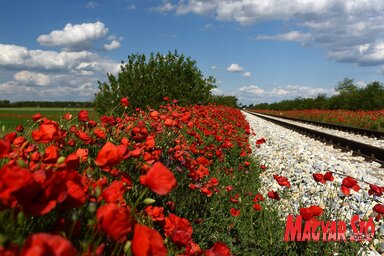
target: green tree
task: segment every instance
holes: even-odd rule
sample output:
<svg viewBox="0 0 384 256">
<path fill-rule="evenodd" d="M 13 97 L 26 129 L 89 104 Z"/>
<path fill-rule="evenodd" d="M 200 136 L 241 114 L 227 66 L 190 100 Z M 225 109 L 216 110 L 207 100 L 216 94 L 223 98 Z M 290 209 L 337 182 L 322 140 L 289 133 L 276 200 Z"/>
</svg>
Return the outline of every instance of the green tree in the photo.
<svg viewBox="0 0 384 256">
<path fill-rule="evenodd" d="M 338 82 L 338 83 L 335 88 L 336 92 L 337 92 L 340 94 L 352 94 L 357 92 L 358 91 L 358 87 L 354 84 L 354 80 L 349 78 L 344 78 L 343 81 Z"/>
<path fill-rule="evenodd" d="M 215 104 L 220 105 L 227 106 L 235 108 L 239 107 L 237 101 L 238 101 L 237 97 L 233 96 L 214 95 L 213 95 L 211 99 L 211 102 Z"/>
<path fill-rule="evenodd" d="M 147 107 L 155 108 L 164 103 L 163 98 L 177 99 L 181 105 L 194 104 L 198 103 L 205 104 L 209 102 L 211 98 L 211 90 L 217 86 L 214 85 L 215 79 L 211 76 L 205 78 L 200 70 L 196 67 L 196 62 L 189 57 L 185 57 L 183 54 L 179 55 L 176 50 L 174 53 L 170 52 L 166 55 L 152 53 L 148 58 L 143 54 L 133 54 L 129 56 L 126 63 L 122 62 L 121 69 L 117 76 L 108 73 L 108 78 L 109 82 L 98 82 L 100 91 L 95 96 L 94 105 L 97 112 L 102 113 L 106 113 L 116 106 L 122 97 L 128 97 L 130 104 L 130 109 L 140 108 L 143 109 Z M 121 108 L 116 111 L 123 111 Z"/>
</svg>

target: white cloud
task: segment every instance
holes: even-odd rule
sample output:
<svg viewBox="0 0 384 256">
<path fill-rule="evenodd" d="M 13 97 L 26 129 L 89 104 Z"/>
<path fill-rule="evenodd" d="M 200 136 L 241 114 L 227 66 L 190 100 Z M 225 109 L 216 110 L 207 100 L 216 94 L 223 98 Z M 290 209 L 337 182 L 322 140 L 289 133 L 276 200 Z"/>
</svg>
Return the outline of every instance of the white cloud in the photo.
<svg viewBox="0 0 384 256">
<path fill-rule="evenodd" d="M 108 30 L 102 22 L 96 22 L 94 23 L 86 23 L 73 25 L 69 23 L 61 30 L 55 30 L 47 35 L 41 35 L 36 39 L 41 45 L 48 46 L 62 46 L 71 49 L 86 49 L 90 47 L 93 42 L 107 35 Z"/>
<path fill-rule="evenodd" d="M 22 84 L 29 85 L 47 86 L 48 85 L 50 84 L 50 80 L 49 76 L 42 73 L 39 73 L 27 71 L 19 71 L 21 72 L 17 72 L 14 76 L 14 79 Z"/>
<path fill-rule="evenodd" d="M 244 72 L 243 75 L 243 77 L 250 78 L 252 76 L 251 72 Z"/>
<path fill-rule="evenodd" d="M 227 71 L 230 72 L 241 72 L 245 69 L 242 67 L 238 64 L 235 64 L 235 63 L 227 67 Z"/>
<path fill-rule="evenodd" d="M 30 57 L 29 50 L 28 52 L 27 48 L 15 45 L 11 45 L 1 44 L 0 42 L 0 65 L 22 65 L 25 59 Z"/>
<path fill-rule="evenodd" d="M 95 2 L 91 1 L 89 1 L 86 5 L 86 7 L 91 9 L 96 8 L 99 4 Z"/>
<path fill-rule="evenodd" d="M 119 42 L 115 40 L 111 40 L 113 41 L 109 44 L 105 44 L 104 47 L 104 49 L 108 51 L 119 48 L 121 46 L 120 42 Z"/>
<path fill-rule="evenodd" d="M 0 78 L 0 93 L 1 97 L 14 101 L 15 100 L 92 100 L 93 96 L 98 90 L 97 81 L 103 81 L 107 80 L 106 73 L 112 73 L 116 74 L 120 69 L 121 64 L 110 59 L 102 57 L 98 54 L 87 51 L 75 52 L 61 51 L 63 52 L 36 50 L 31 50 L 21 46 L 0 44 L 0 73 L 3 74 Z"/>
<path fill-rule="evenodd" d="M 261 95 L 265 94 L 265 90 L 262 89 L 257 86 L 253 85 L 249 85 L 251 86 L 244 86 L 239 89 L 239 92 L 244 93 L 256 95 Z"/>
<path fill-rule="evenodd" d="M 361 81 L 358 81 L 355 83 L 358 87 L 363 88 L 365 88 L 367 86 L 367 82 L 363 80 L 359 80 Z"/>
<path fill-rule="evenodd" d="M 212 65 L 211 68 L 212 70 L 216 70 L 218 67 L 214 65 Z"/>
<path fill-rule="evenodd" d="M 169 12 L 175 10 L 176 7 L 169 2 L 166 2 L 161 5 L 156 7 L 150 8 L 151 11 L 162 13 Z"/>
<path fill-rule="evenodd" d="M 298 31 L 290 31 L 290 32 L 282 34 L 272 35 L 260 35 L 255 38 L 257 40 L 269 40 L 288 41 L 299 42 L 303 43 L 308 42 L 311 38 L 311 34 L 309 33 L 302 33 Z"/>
<path fill-rule="evenodd" d="M 255 103 L 262 103 L 266 102 L 269 103 L 283 100 L 288 99 L 293 99 L 298 97 L 307 98 L 316 97 L 318 94 L 323 93 L 330 95 L 334 94 L 334 89 L 327 89 L 316 87 L 301 86 L 297 85 L 277 86 L 272 87 L 268 89 L 264 89 L 254 85 L 249 86 L 244 86 L 238 89 L 238 91 L 234 93 L 238 98 L 241 102 L 245 102 L 246 104 Z"/>
<path fill-rule="evenodd" d="M 214 28 L 214 25 L 212 23 L 208 23 L 204 25 L 203 28 L 205 30 L 210 30 Z"/>
<path fill-rule="evenodd" d="M 167 38 L 172 38 L 173 39 L 178 38 L 178 35 L 174 34 L 162 33 L 160 33 L 160 36 Z"/>
<path fill-rule="evenodd" d="M 98 63 L 91 66 L 97 71 L 108 72 L 116 72 L 119 68 L 120 64 L 117 63 L 109 59 L 103 58 L 97 54 L 88 51 L 74 52 L 69 52 L 65 51 L 59 52 L 53 51 L 33 50 L 29 50 L 25 47 L 14 45 L 10 45 L 0 44 L 0 67 L 24 70 L 27 69 L 37 70 L 58 71 L 67 72 L 65 71 L 74 70 L 78 67 L 80 63 Z"/>
<path fill-rule="evenodd" d="M 266 1 L 238 0 L 212 0 L 208 1 L 194 0 L 185 0 L 183 1 L 164 1 L 157 9 L 163 12 L 173 12 L 178 15 L 190 13 L 198 15 L 208 15 L 221 21 L 236 22 L 242 25 L 250 25 L 265 21 L 283 21 L 285 25 L 284 29 L 290 27 L 295 29 L 289 32 L 272 35 L 260 35 L 255 39 L 262 40 L 280 40 L 298 42 L 303 44 L 310 43 L 314 46 L 324 48 L 329 58 L 336 61 L 354 63 L 361 65 L 384 65 L 383 37 L 384 25 L 384 0 L 350 0 L 346 1 L 340 0 L 270 0 Z"/>
<path fill-rule="evenodd" d="M 133 4 L 131 4 L 127 6 L 126 9 L 128 10 L 132 10 L 136 9 L 136 6 Z"/>
</svg>

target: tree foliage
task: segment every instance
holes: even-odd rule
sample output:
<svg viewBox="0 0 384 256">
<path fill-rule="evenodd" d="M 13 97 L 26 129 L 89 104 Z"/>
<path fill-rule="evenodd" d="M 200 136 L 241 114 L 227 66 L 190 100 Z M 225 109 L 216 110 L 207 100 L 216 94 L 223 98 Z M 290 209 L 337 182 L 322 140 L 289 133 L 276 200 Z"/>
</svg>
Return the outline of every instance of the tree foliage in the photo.
<svg viewBox="0 0 384 256">
<path fill-rule="evenodd" d="M 353 79 L 345 78 L 344 80 L 339 82 L 335 87 L 336 94 L 328 98 L 325 94 L 320 94 L 315 98 L 298 98 L 291 100 L 284 100 L 279 102 L 268 104 L 269 103 L 264 103 L 253 105 L 252 103 L 252 108 L 257 109 L 287 110 L 319 109 L 329 109 L 333 110 L 335 109 L 358 110 L 371 110 L 384 109 L 384 87 L 382 83 L 377 81 L 370 82 L 366 87 L 359 87 L 355 84 Z"/>
<path fill-rule="evenodd" d="M 211 102 L 214 104 L 226 106 L 236 108 L 238 107 L 238 100 L 236 96 L 229 96 L 217 95 L 213 95 L 211 99 Z"/>
<path fill-rule="evenodd" d="M 208 103 L 211 97 L 211 90 L 216 87 L 214 77 L 205 78 L 200 70 L 196 67 L 196 62 L 189 57 L 185 57 L 183 54 L 179 55 L 176 50 L 174 53 L 170 52 L 166 55 L 151 53 L 148 59 L 145 54 L 133 54 L 129 56 L 126 63 L 122 62 L 121 69 L 117 76 L 108 73 L 108 82 L 99 82 L 99 92 L 95 95 L 94 104 L 96 111 L 100 113 L 106 113 L 116 106 L 117 102 L 123 97 L 129 98 L 130 109 L 140 108 L 145 109 L 146 107 L 155 108 L 164 103 L 164 97 L 171 99 L 177 99 L 180 105 L 194 104 L 197 103 L 204 104 Z"/>
</svg>

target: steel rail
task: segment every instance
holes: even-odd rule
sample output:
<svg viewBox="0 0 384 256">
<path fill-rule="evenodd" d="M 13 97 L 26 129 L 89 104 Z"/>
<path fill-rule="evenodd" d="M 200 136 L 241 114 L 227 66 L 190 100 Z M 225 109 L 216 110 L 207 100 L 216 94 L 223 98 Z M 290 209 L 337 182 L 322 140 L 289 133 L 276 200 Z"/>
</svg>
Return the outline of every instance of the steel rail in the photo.
<svg viewBox="0 0 384 256">
<path fill-rule="evenodd" d="M 369 129 L 354 127 L 336 124 L 321 122 L 317 121 L 307 120 L 296 118 L 283 116 L 267 114 L 261 113 L 257 113 L 260 114 L 275 117 L 290 120 L 295 121 L 312 124 L 324 127 L 353 133 L 368 136 L 384 139 L 384 132 L 382 131 L 373 130 Z M 256 113 L 258 112 L 246 111 L 249 113 Z"/>
<path fill-rule="evenodd" d="M 342 148 L 346 150 L 352 150 L 356 154 L 364 157 L 368 160 L 375 161 L 379 163 L 384 167 L 384 149 L 355 141 L 347 139 L 341 137 L 326 133 L 300 126 L 278 120 L 265 116 L 253 112 L 245 111 L 246 112 L 253 115 L 284 127 L 314 138 L 323 142 L 325 141 L 330 143 L 338 147 Z"/>
</svg>

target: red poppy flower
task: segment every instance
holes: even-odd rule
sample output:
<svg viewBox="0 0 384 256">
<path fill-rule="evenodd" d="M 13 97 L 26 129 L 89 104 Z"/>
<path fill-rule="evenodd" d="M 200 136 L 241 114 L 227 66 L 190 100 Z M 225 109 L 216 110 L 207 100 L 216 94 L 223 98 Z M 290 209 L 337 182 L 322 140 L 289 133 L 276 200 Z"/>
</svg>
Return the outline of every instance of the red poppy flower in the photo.
<svg viewBox="0 0 384 256">
<path fill-rule="evenodd" d="M 129 103 L 128 98 L 125 97 L 120 99 L 120 103 L 125 107 L 128 107 L 129 105 Z"/>
<path fill-rule="evenodd" d="M 346 196 L 350 195 L 350 190 L 351 188 L 356 191 L 356 192 L 360 190 L 360 186 L 358 185 L 356 180 L 353 178 L 349 176 L 345 178 L 344 178 L 342 182 L 342 184 L 340 189 Z"/>
<path fill-rule="evenodd" d="M 40 255 L 65 256 L 70 256 L 77 255 L 77 251 L 70 242 L 66 239 L 59 235 L 53 235 L 46 233 L 35 233 L 28 237 L 28 238 L 24 244 L 23 249 L 22 247 L 21 255 L 25 256 Z"/>
<path fill-rule="evenodd" d="M 17 136 L 17 133 L 15 132 L 11 132 L 3 136 L 3 139 L 7 141 L 11 144 L 12 144 L 14 140 Z"/>
<path fill-rule="evenodd" d="M 10 150 L 11 149 L 10 144 L 8 141 L 4 140 L 0 140 L 0 158 L 3 158 L 7 156 Z"/>
<path fill-rule="evenodd" d="M 110 167 L 115 165 L 119 163 L 120 161 L 118 150 L 117 146 L 112 143 L 108 141 L 102 148 L 99 152 L 96 158 L 95 163 L 102 168 L 105 167 Z"/>
<path fill-rule="evenodd" d="M 39 113 L 37 113 L 33 115 L 32 118 L 33 121 L 36 122 L 42 118 L 42 115 Z"/>
<path fill-rule="evenodd" d="M 254 203 L 252 207 L 257 211 L 263 210 L 262 209 L 262 208 L 260 204 L 256 203 L 255 205 Z"/>
<path fill-rule="evenodd" d="M 373 194 L 377 196 L 381 196 L 382 195 L 384 191 L 384 187 L 380 187 L 376 185 L 372 184 L 370 184 L 370 188 L 368 192 L 369 195 L 373 195 Z"/>
<path fill-rule="evenodd" d="M 326 182 L 326 181 L 323 174 L 319 173 L 313 173 L 312 175 L 314 179 L 316 182 L 321 182 L 319 183 L 325 184 Z"/>
<path fill-rule="evenodd" d="M 329 171 L 324 174 L 324 179 L 328 181 L 333 181 L 334 179 L 333 174 L 332 176 L 332 172 Z"/>
<path fill-rule="evenodd" d="M 283 176 L 273 175 L 274 179 L 278 182 L 280 186 L 284 186 L 288 188 L 290 187 L 290 183 L 287 178 Z"/>
<path fill-rule="evenodd" d="M 123 195 L 126 190 L 125 186 L 124 185 L 121 181 L 114 180 L 102 193 L 102 196 L 107 203 L 111 203 L 124 202 L 124 200 Z"/>
<path fill-rule="evenodd" d="M 153 206 L 149 206 L 145 208 L 145 212 L 153 221 L 157 221 L 160 222 L 165 220 L 164 212 L 164 208 L 162 207 Z"/>
<path fill-rule="evenodd" d="M 314 205 L 307 208 L 300 208 L 300 214 L 306 222 L 307 221 L 311 220 L 313 217 L 317 216 L 321 216 L 323 209 L 321 207 Z"/>
<path fill-rule="evenodd" d="M 106 139 L 107 136 L 106 135 L 105 131 L 100 128 L 95 128 L 93 131 L 93 132 L 98 138 L 102 139 Z"/>
<path fill-rule="evenodd" d="M 43 162 L 46 163 L 56 163 L 57 160 L 59 156 L 58 147 L 53 145 L 49 146 L 45 149 L 45 152 L 43 156 Z"/>
<path fill-rule="evenodd" d="M 62 118 L 68 121 L 70 121 L 72 118 L 72 114 L 71 113 L 67 113 L 63 115 Z"/>
<path fill-rule="evenodd" d="M 260 169 L 265 170 L 267 169 L 266 165 L 262 164 L 260 165 Z"/>
<path fill-rule="evenodd" d="M 77 153 L 73 153 L 69 155 L 65 158 L 65 163 L 68 168 L 73 170 L 77 170 L 78 166 L 79 168 L 80 162 L 79 157 L 75 154 Z"/>
<path fill-rule="evenodd" d="M 17 132 L 23 132 L 24 130 L 24 126 L 22 125 L 17 125 L 15 129 Z"/>
<path fill-rule="evenodd" d="M 31 136 L 32 134 L 32 138 L 37 142 L 43 143 L 47 143 L 53 141 L 58 134 L 58 129 L 59 131 L 58 125 L 57 123 L 49 120 L 47 120 L 45 121 L 39 125 L 39 129 L 32 131 Z"/>
<path fill-rule="evenodd" d="M 253 202 L 256 203 L 259 201 L 264 201 L 264 197 L 260 194 L 259 193 L 254 195 L 256 196 L 253 198 Z"/>
<path fill-rule="evenodd" d="M 230 250 L 224 243 L 216 242 L 211 249 L 207 250 L 204 251 L 204 256 L 229 256 L 231 255 L 231 251 Z"/>
<path fill-rule="evenodd" d="M 106 204 L 98 208 L 96 215 L 97 222 L 101 230 L 108 235 L 117 242 L 125 242 L 127 234 L 131 232 L 132 228 L 130 218 L 130 211 L 126 208 L 120 207 L 116 204 L 112 203 L 110 204 Z"/>
<path fill-rule="evenodd" d="M 88 111 L 84 110 L 80 110 L 78 114 L 78 117 L 79 121 L 83 122 L 87 122 L 89 118 Z"/>
<path fill-rule="evenodd" d="M 174 243 L 178 246 L 188 246 L 192 241 L 192 234 L 193 230 L 191 225 L 189 221 L 186 219 L 173 214 L 170 214 L 165 220 L 165 224 L 163 228 L 166 236 L 171 238 Z"/>
<path fill-rule="evenodd" d="M 229 185 L 227 187 L 226 185 L 226 189 L 225 187 L 226 191 L 228 191 L 228 192 L 233 190 L 233 187 Z"/>
<path fill-rule="evenodd" d="M 156 193 L 162 195 L 168 194 L 176 185 L 176 180 L 172 172 L 165 166 L 160 162 L 156 162 L 145 175 L 141 176 L 140 179 L 141 184 L 142 184 L 148 187 L 151 191 Z"/>
<path fill-rule="evenodd" d="M 384 205 L 380 204 L 376 204 L 373 208 L 373 212 L 374 211 L 379 214 L 384 214 Z"/>
<path fill-rule="evenodd" d="M 235 217 L 240 216 L 240 209 L 236 210 L 238 209 L 232 208 L 230 210 L 231 215 Z"/>
<path fill-rule="evenodd" d="M 164 125 L 166 126 L 170 126 L 169 127 L 174 125 L 174 121 L 172 119 L 168 118 L 164 121 Z"/>
<path fill-rule="evenodd" d="M 75 153 L 79 158 L 82 163 L 86 162 L 88 158 L 88 149 L 86 149 L 78 148 Z"/>
<path fill-rule="evenodd" d="M 146 226 L 139 224 L 135 224 L 133 237 L 132 242 L 132 252 L 134 256 L 146 256 L 150 255 L 163 256 L 167 256 L 167 251 L 164 245 L 163 240 L 159 232 Z"/>
<path fill-rule="evenodd" d="M 233 203 L 239 203 L 239 199 L 238 199 L 234 197 L 230 196 L 230 201 Z"/>
<path fill-rule="evenodd" d="M 256 145 L 260 145 L 266 142 L 265 138 L 261 138 L 256 141 Z"/>
<path fill-rule="evenodd" d="M 67 197 L 62 203 L 62 207 L 65 209 L 69 209 L 76 208 L 81 206 L 85 203 L 87 199 L 87 195 L 84 191 L 83 185 L 79 182 L 74 180 L 69 180 L 65 182 L 66 187 Z M 78 175 L 79 179 L 82 176 Z"/>
<path fill-rule="evenodd" d="M 280 200 L 280 198 L 279 194 L 275 191 L 272 190 L 268 192 L 268 197 L 275 200 Z"/>
</svg>

